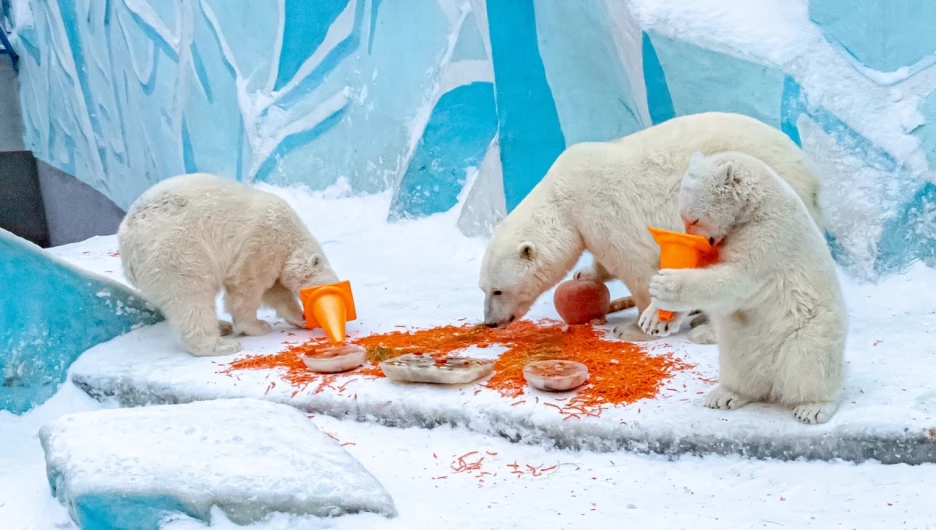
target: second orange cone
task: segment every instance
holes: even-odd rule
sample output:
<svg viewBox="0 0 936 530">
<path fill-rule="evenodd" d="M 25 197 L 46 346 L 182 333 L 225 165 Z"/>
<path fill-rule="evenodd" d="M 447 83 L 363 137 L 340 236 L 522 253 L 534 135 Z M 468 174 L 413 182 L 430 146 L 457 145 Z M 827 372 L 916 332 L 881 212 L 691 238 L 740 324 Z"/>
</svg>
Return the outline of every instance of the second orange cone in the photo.
<svg viewBox="0 0 936 530">
<path fill-rule="evenodd" d="M 654 239 L 661 248 L 660 269 L 679 269 L 704 267 L 713 262 L 717 259 L 717 248 L 710 245 L 708 240 L 701 236 L 648 227 Z M 659 313 L 660 319 L 666 322 L 672 321 L 674 312 L 660 309 Z"/>
</svg>

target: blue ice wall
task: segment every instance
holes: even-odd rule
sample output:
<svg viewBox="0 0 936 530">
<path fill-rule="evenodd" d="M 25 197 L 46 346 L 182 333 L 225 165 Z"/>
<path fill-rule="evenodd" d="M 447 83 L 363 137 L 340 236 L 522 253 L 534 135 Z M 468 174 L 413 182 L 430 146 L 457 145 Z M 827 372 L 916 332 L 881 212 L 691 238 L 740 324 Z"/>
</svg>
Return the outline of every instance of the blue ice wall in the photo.
<svg viewBox="0 0 936 530">
<path fill-rule="evenodd" d="M 836 258 L 858 276 L 868 278 L 900 270 L 918 259 L 934 264 L 936 227 L 928 182 L 936 180 L 936 65 L 936 4 L 923 0 L 812 0 L 807 4 L 768 0 L 734 18 L 718 1 L 654 2 L 523 0 L 268 0 L 28 0 L 32 10 L 18 22 L 15 43 L 21 54 L 26 143 L 39 157 L 87 182 L 125 208 L 151 184 L 184 171 L 210 171 L 234 179 L 322 189 L 343 180 L 357 193 L 391 191 L 390 220 L 421 217 L 461 207 L 460 228 L 480 235 L 524 198 L 564 148 L 577 142 L 615 139 L 676 116 L 712 110 L 746 113 L 782 130 L 818 160 L 824 178 L 823 205 Z M 883 121 L 900 114 L 898 129 L 885 136 Z"/>
<path fill-rule="evenodd" d="M 131 291 L 117 283 L 74 268 L 47 255 L 37 246 L 0 229 L 0 355 L 0 372 L 3 378 L 0 388 L 0 410 L 22 413 L 52 396 L 65 378 L 68 367 L 85 350 L 129 331 L 135 326 L 154 323 L 162 319 L 159 313 L 146 304 Z"/>
</svg>

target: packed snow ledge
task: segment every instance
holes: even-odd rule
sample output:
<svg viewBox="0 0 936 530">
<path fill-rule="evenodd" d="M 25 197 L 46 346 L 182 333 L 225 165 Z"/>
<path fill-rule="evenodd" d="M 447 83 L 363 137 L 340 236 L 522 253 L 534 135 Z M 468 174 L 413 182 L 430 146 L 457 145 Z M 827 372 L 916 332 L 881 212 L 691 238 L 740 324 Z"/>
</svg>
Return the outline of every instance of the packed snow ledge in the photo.
<svg viewBox="0 0 936 530">
<path fill-rule="evenodd" d="M 788 409 L 752 404 L 734 412 L 704 409 L 703 398 L 717 377 L 717 347 L 691 345 L 683 334 L 653 345 L 656 352 L 672 352 L 697 368 L 675 374 L 657 398 L 603 411 L 600 417 L 567 418 L 547 404 L 561 404 L 562 397 L 529 391 L 518 399 L 506 399 L 478 383 L 458 388 L 395 384 L 385 379 L 353 379 L 315 393 L 315 384 L 298 391 L 274 371 L 241 371 L 231 375 L 220 373 L 228 362 L 247 354 L 272 353 L 311 336 L 311 332 L 286 328 L 280 321 L 268 337 L 241 338 L 246 351 L 232 357 L 196 358 L 180 351 L 164 323 L 138 330 L 89 350 L 71 367 L 71 380 L 92 396 L 130 406 L 243 397 L 252 397 L 288 404 L 308 412 L 402 427 L 456 425 L 523 443 L 599 451 L 625 450 L 663 454 L 735 454 L 758 458 L 876 460 L 886 463 L 936 462 L 936 393 L 930 384 L 936 361 L 928 330 L 936 328 L 936 298 L 918 296 L 936 287 L 936 272 L 921 265 L 874 285 L 858 285 L 843 277 L 850 318 L 845 400 L 830 423 L 816 426 L 799 424 Z M 485 241 L 463 237 L 457 232 L 453 213 L 389 225 L 383 222 L 389 196 L 326 199 L 278 191 L 291 201 L 321 241 L 340 277 L 352 280 L 360 320 L 348 324 L 352 337 L 394 330 L 396 325 L 427 327 L 480 317 L 482 298 L 476 284 Z M 115 238 L 100 238 L 54 250 L 57 255 L 77 264 L 121 280 L 119 259 L 110 255 L 117 246 Z M 557 318 L 547 292 L 534 307 L 528 318 Z M 635 318 L 632 309 L 608 324 Z M 477 355 L 493 355 L 498 352 L 480 350 Z M 623 294 L 617 286 L 611 295 Z"/>
</svg>

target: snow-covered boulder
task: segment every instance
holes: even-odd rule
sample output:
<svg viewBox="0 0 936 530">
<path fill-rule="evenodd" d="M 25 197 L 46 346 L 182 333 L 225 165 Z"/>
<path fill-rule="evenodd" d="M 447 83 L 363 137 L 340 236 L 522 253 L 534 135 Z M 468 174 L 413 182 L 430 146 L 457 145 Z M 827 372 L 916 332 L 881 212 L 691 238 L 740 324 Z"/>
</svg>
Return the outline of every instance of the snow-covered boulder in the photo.
<svg viewBox="0 0 936 530">
<path fill-rule="evenodd" d="M 40 439 L 45 453 L 49 483 L 55 496 L 67 507 L 74 521 L 85 530 L 115 529 L 157 529 L 161 520 L 179 513 L 207 521 L 212 506 L 217 506 L 236 524 L 250 524 L 273 512 L 333 516 L 361 512 L 374 512 L 388 516 L 396 516 L 393 500 L 381 484 L 334 440 L 314 426 L 303 413 L 288 406 L 250 399 L 231 399 L 186 404 L 83 412 L 61 417 L 40 429 Z"/>
<path fill-rule="evenodd" d="M 137 328 L 164 320 L 162 315 L 131 289 L 107 277 L 74 265 L 7 231 L 0 229 L 0 372 L 3 382 L 0 386 L 0 409 L 20 415 L 43 403 L 55 394 L 66 377 L 69 366 L 86 350 Z"/>
</svg>

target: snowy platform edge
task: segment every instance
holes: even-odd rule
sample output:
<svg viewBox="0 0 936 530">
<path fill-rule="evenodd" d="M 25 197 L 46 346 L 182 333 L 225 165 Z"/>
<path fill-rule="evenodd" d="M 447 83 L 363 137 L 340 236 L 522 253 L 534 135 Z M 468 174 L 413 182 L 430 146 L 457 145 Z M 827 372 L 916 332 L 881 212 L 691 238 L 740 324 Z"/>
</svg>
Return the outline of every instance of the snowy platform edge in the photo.
<svg viewBox="0 0 936 530">
<path fill-rule="evenodd" d="M 73 383 L 94 398 L 102 401 L 113 399 L 122 406 L 130 407 L 243 397 L 257 397 L 292 406 L 307 412 L 400 428 L 432 428 L 449 425 L 463 427 L 479 433 L 501 437 L 514 442 L 566 450 L 587 450 L 597 452 L 627 451 L 668 457 L 714 455 L 783 460 L 841 460 L 851 462 L 875 460 L 885 464 L 909 464 L 936 463 L 936 429 L 922 430 L 895 426 L 874 432 L 850 428 L 846 425 L 831 430 L 808 426 L 803 427 L 814 432 L 793 435 L 773 432 L 747 433 L 739 437 L 737 432 L 679 435 L 652 422 L 622 425 L 600 419 L 584 418 L 571 422 L 544 421 L 505 407 L 491 406 L 471 410 L 444 403 L 429 410 L 405 399 L 396 402 L 375 396 L 362 396 L 357 399 L 327 391 L 312 395 L 295 397 L 267 395 L 255 388 L 244 388 L 223 393 L 196 391 L 181 397 L 163 385 L 127 381 L 120 378 L 72 374 Z"/>
</svg>

